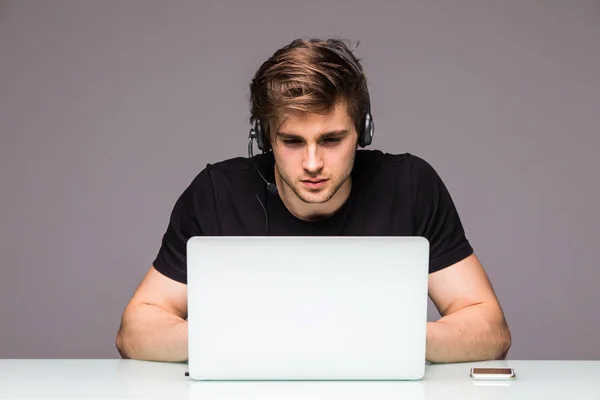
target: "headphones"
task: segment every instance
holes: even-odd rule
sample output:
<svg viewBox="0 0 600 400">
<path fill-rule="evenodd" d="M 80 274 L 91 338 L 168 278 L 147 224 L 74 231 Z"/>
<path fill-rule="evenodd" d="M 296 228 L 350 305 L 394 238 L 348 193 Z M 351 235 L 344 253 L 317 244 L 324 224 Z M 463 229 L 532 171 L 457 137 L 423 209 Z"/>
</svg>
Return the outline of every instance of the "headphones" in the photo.
<svg viewBox="0 0 600 400">
<path fill-rule="evenodd" d="M 363 120 L 359 123 L 358 142 L 359 146 L 363 148 L 371 144 L 374 133 L 374 123 L 371 111 L 369 94 L 367 90 L 367 97 L 366 112 Z M 266 131 L 264 126 L 259 119 L 255 119 L 252 127 L 249 133 L 249 157 L 253 158 L 252 145 L 252 141 L 256 140 L 258 148 L 264 153 L 268 152 L 271 148 L 265 133 Z M 338 49 L 334 41 L 330 39 L 327 42 L 327 49 L 335 53 L 344 60 L 361 76 L 363 75 L 362 69 L 355 60 L 345 54 L 342 50 Z"/>
</svg>

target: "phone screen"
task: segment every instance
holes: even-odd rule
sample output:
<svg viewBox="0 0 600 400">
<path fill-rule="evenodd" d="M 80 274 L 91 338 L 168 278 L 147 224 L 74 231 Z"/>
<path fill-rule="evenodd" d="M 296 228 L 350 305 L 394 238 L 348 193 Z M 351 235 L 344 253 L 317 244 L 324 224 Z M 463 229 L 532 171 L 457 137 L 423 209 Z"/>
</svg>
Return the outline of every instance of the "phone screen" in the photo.
<svg viewBox="0 0 600 400">
<path fill-rule="evenodd" d="M 510 368 L 473 368 L 473 374 L 479 374 L 508 375 L 512 375 L 514 371 Z"/>
</svg>

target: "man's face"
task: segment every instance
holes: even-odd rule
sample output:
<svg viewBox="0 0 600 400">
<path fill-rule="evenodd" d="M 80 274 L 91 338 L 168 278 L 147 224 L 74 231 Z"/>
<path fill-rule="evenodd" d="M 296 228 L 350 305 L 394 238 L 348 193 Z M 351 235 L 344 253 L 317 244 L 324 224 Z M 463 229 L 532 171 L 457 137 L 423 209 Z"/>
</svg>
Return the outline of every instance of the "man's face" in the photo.
<svg viewBox="0 0 600 400">
<path fill-rule="evenodd" d="M 326 115 L 310 114 L 302 116 L 289 116 L 272 136 L 272 146 L 276 164 L 276 171 L 284 187 L 280 189 L 280 195 L 287 196 L 291 195 L 290 191 L 305 204 L 324 204 L 332 200 L 340 188 L 351 183 L 348 179 L 352 170 L 358 138 L 352 119 L 348 115 L 346 105 L 342 103 L 336 106 L 332 112 Z"/>
</svg>

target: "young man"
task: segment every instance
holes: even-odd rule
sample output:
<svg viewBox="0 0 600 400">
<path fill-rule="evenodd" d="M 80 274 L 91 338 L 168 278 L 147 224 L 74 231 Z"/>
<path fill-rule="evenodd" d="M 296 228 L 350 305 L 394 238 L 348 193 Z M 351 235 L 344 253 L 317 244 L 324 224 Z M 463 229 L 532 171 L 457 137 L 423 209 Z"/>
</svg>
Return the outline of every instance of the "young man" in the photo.
<svg viewBox="0 0 600 400">
<path fill-rule="evenodd" d="M 251 84 L 251 139 L 256 139 L 264 153 L 255 157 L 230 159 L 211 165 L 202 170 L 176 202 L 157 257 L 124 311 L 116 342 L 120 354 L 126 358 L 161 361 L 187 361 L 187 340 L 186 243 L 190 237 L 201 235 L 277 235 L 425 236 L 430 242 L 429 295 L 442 316 L 437 322 L 428 322 L 426 356 L 430 362 L 456 362 L 504 358 L 510 346 L 511 336 L 501 308 L 489 280 L 466 237 L 458 214 L 447 189 L 432 167 L 422 159 L 409 154 L 394 155 L 371 150 L 357 150 L 370 144 L 373 130 L 366 80 L 361 67 L 351 51 L 340 40 L 296 40 L 277 51 L 258 70 Z"/>
</svg>

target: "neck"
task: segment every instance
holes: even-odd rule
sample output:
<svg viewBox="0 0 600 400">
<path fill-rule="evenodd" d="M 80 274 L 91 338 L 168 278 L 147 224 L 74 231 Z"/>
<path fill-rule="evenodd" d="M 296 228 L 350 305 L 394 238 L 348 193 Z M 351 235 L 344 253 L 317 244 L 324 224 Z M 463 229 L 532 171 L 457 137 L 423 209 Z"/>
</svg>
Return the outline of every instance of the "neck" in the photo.
<svg viewBox="0 0 600 400">
<path fill-rule="evenodd" d="M 325 203 L 306 203 L 300 199 L 281 177 L 275 166 L 275 181 L 278 191 L 280 197 L 285 206 L 293 216 L 299 219 L 307 221 L 314 221 L 330 217 L 338 211 L 348 199 L 350 195 L 352 184 L 352 179 L 350 175 L 330 200 Z"/>
</svg>

